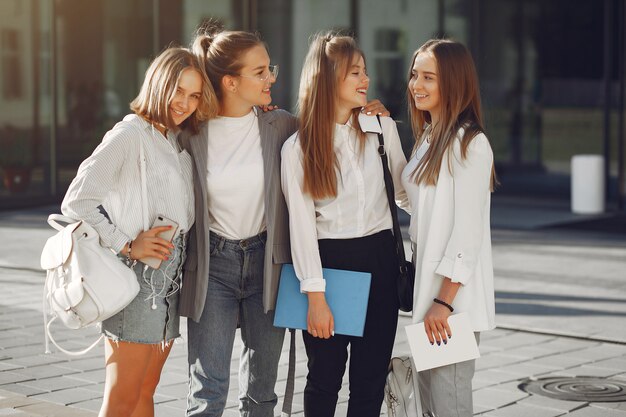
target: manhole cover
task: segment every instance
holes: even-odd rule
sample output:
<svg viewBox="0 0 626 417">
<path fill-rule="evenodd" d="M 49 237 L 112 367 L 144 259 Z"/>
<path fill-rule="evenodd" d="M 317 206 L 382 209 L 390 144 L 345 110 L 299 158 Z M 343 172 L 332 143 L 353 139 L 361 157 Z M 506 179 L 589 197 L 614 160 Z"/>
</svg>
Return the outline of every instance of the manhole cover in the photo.
<svg viewBox="0 0 626 417">
<path fill-rule="evenodd" d="M 551 377 L 535 379 L 528 379 L 520 384 L 518 387 L 526 392 L 556 399 L 563 400 L 589 402 L 619 402 L 626 401 L 626 381 L 621 381 L 612 379 L 597 377 L 586 377 Z"/>
</svg>

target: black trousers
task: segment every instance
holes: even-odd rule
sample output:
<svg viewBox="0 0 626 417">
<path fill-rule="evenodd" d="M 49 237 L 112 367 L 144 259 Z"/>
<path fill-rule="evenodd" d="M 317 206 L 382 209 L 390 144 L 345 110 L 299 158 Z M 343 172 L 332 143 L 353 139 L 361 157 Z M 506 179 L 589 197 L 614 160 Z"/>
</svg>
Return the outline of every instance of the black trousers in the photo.
<svg viewBox="0 0 626 417">
<path fill-rule="evenodd" d="M 397 278 L 398 272 L 398 263 L 395 247 L 395 241 L 390 229 L 369 236 L 352 239 L 319 239 L 319 248 L 323 267 L 368 272 L 372 275 L 367 313 L 363 337 L 336 335 L 328 339 L 313 338 L 308 332 L 303 331 L 303 337 L 308 358 L 308 370 L 307 381 L 304 393 L 304 413 L 306 417 L 333 417 L 348 357 L 348 344 L 350 347 L 349 382 L 350 394 L 347 417 L 379 417 L 384 394 L 384 388 L 395 337 L 398 318 Z"/>
</svg>

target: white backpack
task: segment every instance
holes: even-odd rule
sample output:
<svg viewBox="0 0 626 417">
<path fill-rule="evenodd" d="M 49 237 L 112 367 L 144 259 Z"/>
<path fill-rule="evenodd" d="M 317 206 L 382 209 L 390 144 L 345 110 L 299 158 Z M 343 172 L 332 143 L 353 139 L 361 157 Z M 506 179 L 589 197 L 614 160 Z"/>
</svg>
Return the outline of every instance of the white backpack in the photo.
<svg viewBox="0 0 626 417">
<path fill-rule="evenodd" d="M 385 401 L 387 405 L 388 413 L 388 417 L 422 417 L 422 408 L 419 394 L 417 373 L 413 372 L 412 362 L 410 356 L 403 356 L 401 357 L 395 357 L 391 359 L 385 387 Z"/>
<path fill-rule="evenodd" d="M 97 345 L 101 337 L 85 350 L 74 352 L 61 348 L 50 334 L 51 325 L 58 317 L 69 329 L 78 329 L 101 322 L 119 312 L 135 298 L 139 291 L 139 284 L 135 273 L 117 257 L 113 251 L 100 245 L 99 235 L 89 224 L 56 214 L 51 214 L 48 219 L 48 223 L 59 232 L 47 240 L 41 255 L 41 267 L 47 271 L 47 275 L 44 290 L 44 317 L 46 340 L 46 352 L 49 352 L 48 339 L 61 351 L 70 355 L 84 354 Z M 48 311 L 53 317 L 47 319 Z M 68 223 L 64 227 L 59 222 Z"/>
<path fill-rule="evenodd" d="M 77 329 L 98 323 L 116 314 L 128 305 L 139 294 L 140 286 L 135 273 L 117 257 L 113 251 L 100 245 L 100 238 L 95 229 L 84 221 L 80 221 L 58 214 L 51 214 L 48 218 L 48 223 L 59 232 L 47 240 L 41 255 L 41 267 L 47 271 L 43 305 L 46 353 L 49 353 L 49 340 L 61 351 L 72 356 L 85 354 L 98 344 L 103 337 L 102 335 L 88 347 L 80 351 L 69 351 L 61 347 L 53 338 L 50 331 L 52 323 L 58 318 L 70 329 Z M 143 142 L 139 139 L 142 214 L 143 220 L 143 230 L 148 230 L 148 218 L 145 152 Z M 49 310 L 53 317 L 48 321 L 47 314 Z M 68 224 L 63 226 L 59 222 Z"/>
</svg>

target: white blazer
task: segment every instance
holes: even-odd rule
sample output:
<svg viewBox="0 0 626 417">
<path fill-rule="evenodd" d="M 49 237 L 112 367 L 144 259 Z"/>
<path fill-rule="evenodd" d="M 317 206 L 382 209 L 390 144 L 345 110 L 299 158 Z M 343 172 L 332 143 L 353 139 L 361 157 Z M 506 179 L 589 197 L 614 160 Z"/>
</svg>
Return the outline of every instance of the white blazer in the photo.
<svg viewBox="0 0 626 417">
<path fill-rule="evenodd" d="M 416 274 L 413 314 L 413 322 L 421 322 L 440 290 L 442 279 L 446 277 L 462 284 L 452 304 L 455 312 L 468 312 L 474 332 L 495 328 L 495 304 L 490 229 L 490 183 L 493 155 L 488 139 L 482 132 L 472 140 L 468 148 L 466 159 L 461 159 L 460 138 L 464 132 L 461 128 L 451 150 L 443 160 L 436 186 L 417 185 L 410 177 L 417 164 L 416 154 L 412 156 L 403 173 L 402 180 L 409 198 L 412 210 L 412 217 L 409 232 L 413 244 Z"/>
</svg>

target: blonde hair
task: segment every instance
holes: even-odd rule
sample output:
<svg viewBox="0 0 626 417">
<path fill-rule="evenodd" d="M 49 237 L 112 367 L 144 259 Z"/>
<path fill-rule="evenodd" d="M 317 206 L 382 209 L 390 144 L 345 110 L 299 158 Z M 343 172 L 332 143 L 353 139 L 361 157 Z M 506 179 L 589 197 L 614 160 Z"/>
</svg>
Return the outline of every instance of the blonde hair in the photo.
<svg viewBox="0 0 626 417">
<path fill-rule="evenodd" d="M 181 123 L 180 128 L 188 128 L 194 133 L 198 132 L 200 123 L 213 117 L 217 114 L 217 103 L 215 94 L 202 66 L 197 59 L 188 49 L 177 47 L 169 47 L 156 57 L 152 62 L 146 72 L 143 84 L 138 95 L 130 104 L 131 110 L 151 122 L 165 126 L 173 131 L 178 129 L 171 116 L 169 109 L 169 105 L 176 92 L 181 74 L 186 70 L 191 69 L 197 72 L 202 80 L 202 89 L 198 108 L 186 120 Z"/>
<path fill-rule="evenodd" d="M 451 150 L 459 130 L 463 127 L 464 131 L 461 141 L 461 158 L 466 159 L 469 145 L 477 135 L 484 132 L 480 99 L 478 78 L 471 54 L 463 44 L 448 39 L 431 39 L 414 52 L 407 78 L 412 79 L 412 69 L 418 54 L 432 54 L 436 61 L 440 103 L 440 111 L 438 123 L 433 126 L 429 112 L 420 110 L 415 107 L 412 91 L 407 87 L 407 99 L 409 103 L 409 115 L 416 144 L 414 149 L 429 137 L 431 145 L 412 174 L 417 184 L 436 185 L 443 159 Z M 491 191 L 497 183 L 494 169 L 492 164 L 490 187 Z"/>
<path fill-rule="evenodd" d="M 250 49 L 256 46 L 261 46 L 266 47 L 257 34 L 243 31 L 225 31 L 219 26 L 210 22 L 208 26 L 199 28 L 192 44 L 192 49 L 195 55 L 203 62 L 207 75 L 211 82 L 219 100 L 223 100 L 223 94 L 221 81 L 224 76 L 229 75 L 239 75 L 239 72 L 243 66 L 241 59 L 242 55 Z"/>
<path fill-rule="evenodd" d="M 303 191 L 310 194 L 314 200 L 337 196 L 337 158 L 334 152 L 334 131 L 339 81 L 347 76 L 351 64 L 355 56 L 365 57 L 352 37 L 329 32 L 316 34 L 312 41 L 303 66 L 300 82 L 298 102 L 298 117 L 300 122 L 298 134 L 303 153 L 304 182 Z M 364 147 L 366 136 L 361 130 L 358 123 L 359 109 L 354 109 L 351 117 L 352 125 L 359 133 L 361 152 Z"/>
</svg>

